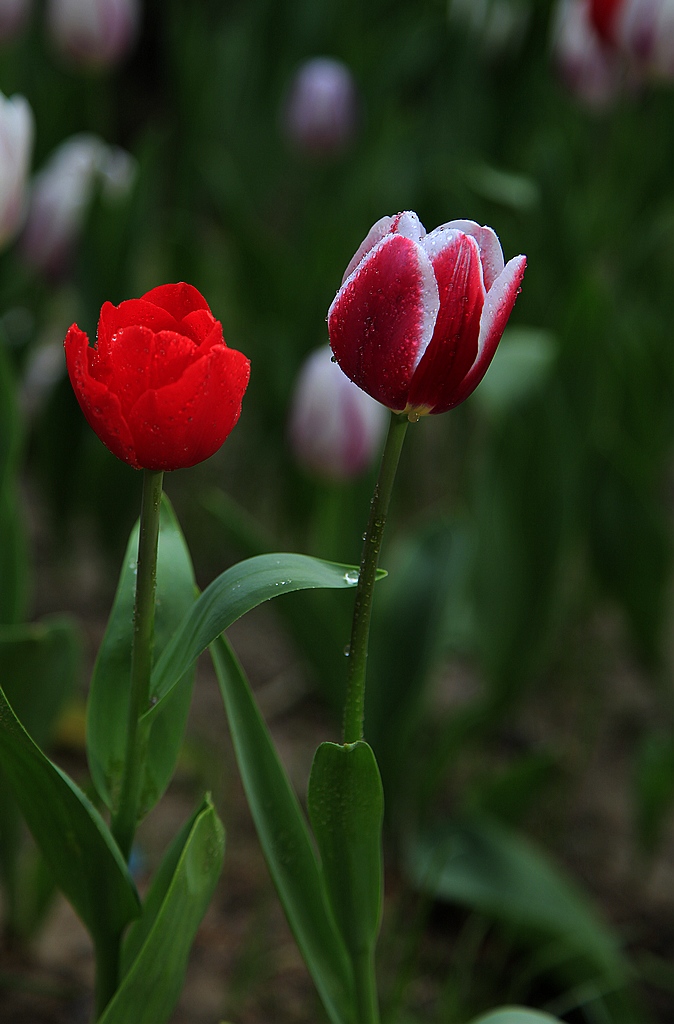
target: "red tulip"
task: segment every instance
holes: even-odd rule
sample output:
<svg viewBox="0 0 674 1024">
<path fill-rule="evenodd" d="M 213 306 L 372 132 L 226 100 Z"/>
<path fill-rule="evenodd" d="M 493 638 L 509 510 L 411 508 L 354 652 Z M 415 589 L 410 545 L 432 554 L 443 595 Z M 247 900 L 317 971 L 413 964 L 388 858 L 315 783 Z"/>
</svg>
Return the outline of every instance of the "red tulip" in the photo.
<svg viewBox="0 0 674 1024">
<path fill-rule="evenodd" d="M 127 300 L 116 307 L 107 301 L 100 311 L 96 345 L 90 348 L 87 335 L 73 323 L 65 339 L 66 361 L 71 383 L 87 421 L 106 446 L 119 458 L 138 469 L 171 470 L 188 467 L 209 458 L 218 450 L 240 417 L 242 399 L 249 380 L 249 361 L 243 354 L 225 345 L 221 323 L 215 319 L 202 295 L 190 284 L 180 283 L 156 287 L 139 299 Z"/>
<path fill-rule="evenodd" d="M 345 271 L 343 282 L 327 314 L 331 348 L 342 369 L 358 386 L 393 411 L 407 413 L 412 420 L 428 413 L 443 413 L 464 401 L 481 381 L 491 361 L 519 291 L 527 258 L 518 255 L 505 266 L 499 241 L 492 229 L 467 220 L 450 221 L 427 234 L 415 213 L 408 212 L 383 218 L 375 224 Z"/>
</svg>

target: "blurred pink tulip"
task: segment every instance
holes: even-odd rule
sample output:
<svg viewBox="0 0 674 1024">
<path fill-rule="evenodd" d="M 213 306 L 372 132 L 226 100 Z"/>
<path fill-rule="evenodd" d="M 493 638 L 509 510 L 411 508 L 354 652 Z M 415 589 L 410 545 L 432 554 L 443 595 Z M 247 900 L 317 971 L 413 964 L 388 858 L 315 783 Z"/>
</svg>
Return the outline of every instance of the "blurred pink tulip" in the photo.
<svg viewBox="0 0 674 1024">
<path fill-rule="evenodd" d="M 330 349 L 327 345 L 314 351 L 303 364 L 296 385 L 292 403 L 289 428 L 289 438 L 292 449 L 299 463 L 309 470 L 325 478 L 335 480 L 347 480 L 366 470 L 380 449 L 388 418 L 384 408 L 349 380 L 332 358 Z"/>
<path fill-rule="evenodd" d="M 559 0 L 553 25 L 552 46 L 554 59 L 561 78 L 571 93 L 588 106 L 597 110 L 605 108 L 619 95 L 623 84 L 624 70 L 620 57 L 600 36 L 591 20 L 588 0 Z"/>
<path fill-rule="evenodd" d="M 16 36 L 20 31 L 26 22 L 32 6 L 31 0 L 0 0 L 0 42 L 8 41 Z"/>
<path fill-rule="evenodd" d="M 20 239 L 20 250 L 26 262 L 49 277 L 58 277 L 67 267 L 74 245 L 81 230 L 96 187 L 101 185 L 104 195 L 123 196 L 130 188 L 136 171 L 132 157 L 124 151 L 107 145 L 97 135 L 81 134 L 72 137 L 60 145 L 33 180 L 26 223 Z"/>
<path fill-rule="evenodd" d="M 356 89 L 352 74 L 345 64 L 333 58 L 319 57 L 308 61 L 301 66 L 294 77 L 283 112 L 282 121 L 286 135 L 300 151 L 317 156 L 328 156 L 340 153 L 348 146 L 355 134 L 358 120 L 358 105 Z"/>
<path fill-rule="evenodd" d="M 592 20 L 601 35 L 639 69 L 656 77 L 674 80 L 674 0 L 589 0 Z"/>
<path fill-rule="evenodd" d="M 47 16 L 50 32 L 59 50 L 77 64 L 92 67 L 105 67 L 115 64 L 127 54 L 135 40 L 139 19 L 139 0 L 49 0 Z"/>
<path fill-rule="evenodd" d="M 34 129 L 33 115 L 27 100 L 18 94 L 8 99 L 0 93 L 0 246 L 4 246 L 17 232 L 21 226 L 25 213 L 26 186 L 32 152 Z"/>
</svg>

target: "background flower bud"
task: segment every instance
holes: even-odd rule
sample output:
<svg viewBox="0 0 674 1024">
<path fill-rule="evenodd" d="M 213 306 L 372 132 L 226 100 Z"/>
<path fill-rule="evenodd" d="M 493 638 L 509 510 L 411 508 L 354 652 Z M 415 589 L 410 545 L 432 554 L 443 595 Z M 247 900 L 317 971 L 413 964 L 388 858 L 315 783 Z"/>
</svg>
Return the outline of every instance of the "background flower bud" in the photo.
<svg viewBox="0 0 674 1024">
<path fill-rule="evenodd" d="M 135 172 L 135 164 L 132 157 L 123 150 L 107 146 L 97 135 L 81 134 L 70 138 L 57 148 L 41 171 L 35 176 L 31 190 L 27 220 L 20 241 L 21 252 L 26 262 L 49 277 L 57 277 L 66 269 L 97 185 L 101 186 L 104 197 L 117 198 L 126 194 L 132 185 Z"/>
<path fill-rule="evenodd" d="M 105 67 L 116 63 L 126 55 L 135 41 L 139 19 L 139 0 L 49 0 L 47 15 L 50 32 L 57 47 L 61 52 L 77 64 L 93 67 Z"/>
<path fill-rule="evenodd" d="M 383 407 L 349 380 L 332 357 L 330 348 L 326 345 L 314 351 L 305 361 L 300 371 L 293 396 L 289 426 L 289 439 L 293 452 L 299 463 L 309 470 L 329 479 L 344 480 L 354 477 L 366 469 L 380 449 L 387 421 L 386 411 Z"/>
<path fill-rule="evenodd" d="M 623 78 L 623 69 L 619 57 L 600 37 L 591 21 L 588 0 L 559 0 L 553 25 L 552 40 L 553 58 L 562 80 L 571 93 L 588 106 L 597 110 L 605 108 L 620 94 Z"/>
<path fill-rule="evenodd" d="M 591 17 L 600 34 L 638 70 L 654 77 L 670 80 L 674 78 L 674 0 L 589 0 Z"/>
<path fill-rule="evenodd" d="M 312 155 L 327 156 L 342 152 L 352 140 L 356 131 L 358 116 L 358 104 L 356 88 L 351 72 L 345 64 L 333 58 L 319 57 L 308 61 L 301 66 L 294 77 L 283 111 L 282 122 L 286 135 L 299 150 Z"/>
<path fill-rule="evenodd" d="M 20 228 L 25 212 L 26 185 L 32 151 L 34 128 L 32 111 L 26 99 L 18 94 L 8 99 L 0 93 L 0 246 L 4 246 Z"/>
<path fill-rule="evenodd" d="M 31 0 L 0 0 L 0 42 L 5 42 L 15 37 L 20 31 L 26 22 L 31 9 Z"/>
</svg>

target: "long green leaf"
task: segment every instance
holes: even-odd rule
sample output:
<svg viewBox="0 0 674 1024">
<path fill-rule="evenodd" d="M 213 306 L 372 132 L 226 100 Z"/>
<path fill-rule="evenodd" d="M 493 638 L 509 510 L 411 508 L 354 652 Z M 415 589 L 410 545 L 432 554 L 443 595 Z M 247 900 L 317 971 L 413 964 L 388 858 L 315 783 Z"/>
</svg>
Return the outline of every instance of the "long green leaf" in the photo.
<svg viewBox="0 0 674 1024">
<path fill-rule="evenodd" d="M 0 627 L 0 676 L 7 698 L 32 738 L 42 746 L 48 741 L 58 715 L 72 690 L 79 671 L 80 646 L 78 633 L 73 622 L 66 618 L 55 618 L 36 623 Z M 34 886 L 33 879 L 39 871 L 34 858 L 25 856 L 26 851 L 21 849 L 20 811 L 6 776 L 0 768 L 0 874 L 5 885 L 6 915 L 10 928 L 16 933 L 27 935 L 47 903 L 36 897 L 38 893 L 47 895 L 49 886 Z"/>
<path fill-rule="evenodd" d="M 238 765 L 251 812 L 271 875 L 299 947 L 326 1009 L 333 1024 L 355 1024 L 353 978 L 345 946 L 340 937 L 330 907 L 312 839 L 304 816 L 242 670 L 225 639 L 221 637 L 210 647 L 228 719 Z"/>
<path fill-rule="evenodd" d="M 16 717 L 3 691 L 0 688 L 0 762 L 24 817 L 59 887 L 70 901 L 95 940 L 105 941 L 120 933 L 124 926 L 138 914 L 139 902 L 133 881 L 106 824 L 87 798 L 70 779 L 41 752 Z"/>
<path fill-rule="evenodd" d="M 256 556 L 238 563 L 221 574 L 206 588 L 187 614 L 159 659 L 153 672 L 151 690 L 155 704 L 144 717 L 151 718 L 158 714 L 167 695 L 200 654 L 226 629 L 246 612 L 266 601 L 285 593 L 315 588 L 341 589 L 353 587 L 357 581 L 357 569 L 295 553 L 277 553 Z M 380 571 L 378 579 L 386 574 Z"/>
<path fill-rule="evenodd" d="M 125 748 L 130 686 L 130 675 L 138 538 L 138 523 L 129 540 L 118 587 L 105 635 L 101 645 L 92 677 L 87 711 L 87 751 L 92 778 L 101 797 L 110 808 L 116 808 Z M 190 556 L 176 517 L 167 498 L 163 495 L 158 550 L 155 628 L 155 652 L 160 653 L 194 601 L 195 583 Z M 181 745 L 192 692 L 193 666 L 187 666 L 173 692 L 171 703 L 155 721 L 150 736 L 141 795 L 141 815 L 155 804 L 170 781 Z"/>
<path fill-rule="evenodd" d="M 625 983 L 627 967 L 616 942 L 576 886 L 525 838 L 482 816 L 477 816 L 446 823 L 435 832 L 420 836 L 408 848 L 405 868 L 419 887 L 436 896 L 458 902 L 507 922 L 562 941 L 572 954 L 587 959 L 614 984 Z"/>
<path fill-rule="evenodd" d="M 182 830 L 176 842 L 172 844 L 148 894 L 142 915 L 125 946 L 125 960 L 138 948 L 137 954 L 127 969 L 119 988 L 100 1019 L 99 1024 L 163 1024 L 170 1016 L 181 993 L 190 950 L 199 925 L 208 906 L 221 871 L 224 854 L 224 830 L 208 796 L 186 830 Z"/>
</svg>

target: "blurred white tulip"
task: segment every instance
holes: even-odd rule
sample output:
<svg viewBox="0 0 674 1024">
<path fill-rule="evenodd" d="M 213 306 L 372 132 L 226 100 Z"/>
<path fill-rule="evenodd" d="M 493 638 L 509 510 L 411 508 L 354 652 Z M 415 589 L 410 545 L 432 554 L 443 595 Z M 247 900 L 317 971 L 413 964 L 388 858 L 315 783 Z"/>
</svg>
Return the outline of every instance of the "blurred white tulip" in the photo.
<svg viewBox="0 0 674 1024">
<path fill-rule="evenodd" d="M 358 475 L 368 468 L 381 448 L 388 419 L 387 410 L 354 384 L 333 360 L 330 348 L 327 344 L 311 353 L 302 366 L 296 384 L 292 402 L 289 426 L 289 440 L 296 459 L 304 468 L 327 479 L 346 480 Z"/>
<path fill-rule="evenodd" d="M 282 126 L 287 137 L 300 151 L 317 156 L 328 156 L 341 153 L 352 140 L 356 132 L 358 120 L 358 102 L 356 86 L 351 71 L 343 62 L 329 57 L 318 57 L 305 62 L 298 70 L 291 84 L 282 115 Z"/>
<path fill-rule="evenodd" d="M 97 187 L 101 187 L 105 197 L 117 198 L 126 194 L 132 186 L 135 173 L 135 160 L 123 150 L 108 146 L 96 135 L 81 134 L 73 136 L 60 145 L 53 153 L 47 163 L 34 178 L 31 190 L 27 220 L 20 241 L 20 250 L 26 262 L 47 276 L 57 277 L 66 269 L 76 241 L 82 229 L 87 212 Z"/>
<path fill-rule="evenodd" d="M 58 49 L 75 63 L 92 67 L 105 67 L 115 64 L 127 54 L 135 41 L 140 17 L 139 0 L 49 0 L 47 14 L 49 30 Z"/>
<path fill-rule="evenodd" d="M 34 126 L 32 111 L 26 99 L 18 94 L 8 99 L 0 92 L 0 246 L 5 246 L 17 232 L 21 226 L 25 213 L 26 187 L 32 153 Z"/>
</svg>

